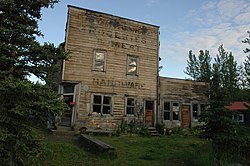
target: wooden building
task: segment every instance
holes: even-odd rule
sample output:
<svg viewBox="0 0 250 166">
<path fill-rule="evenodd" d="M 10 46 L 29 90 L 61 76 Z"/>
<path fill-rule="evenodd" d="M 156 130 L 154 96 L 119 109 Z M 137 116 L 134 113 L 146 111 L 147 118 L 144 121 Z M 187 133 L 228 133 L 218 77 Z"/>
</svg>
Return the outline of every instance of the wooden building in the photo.
<svg viewBox="0 0 250 166">
<path fill-rule="evenodd" d="M 68 15 L 66 31 L 65 47 L 66 51 L 70 53 L 70 59 L 63 62 L 62 77 L 62 82 L 60 86 L 60 92 L 69 106 L 69 110 L 65 112 L 61 120 L 60 125 L 66 126 L 78 129 L 83 127 L 90 129 L 113 129 L 125 121 L 128 123 L 137 123 L 144 126 L 153 126 L 164 123 L 166 127 L 174 127 L 178 126 L 187 127 L 191 127 L 197 124 L 197 118 L 207 102 L 208 86 L 206 83 L 171 78 L 159 77 L 159 27 L 157 26 L 144 23 L 99 12 L 72 6 L 68 6 Z"/>
<path fill-rule="evenodd" d="M 190 80 L 170 78 L 164 77 L 160 77 L 160 108 L 159 121 L 163 123 L 167 128 L 176 127 L 181 127 L 186 128 L 193 127 L 199 125 L 197 117 L 199 116 L 204 109 L 206 109 L 206 105 L 208 104 L 209 84 L 204 82 L 199 82 Z"/>
<path fill-rule="evenodd" d="M 159 27 L 157 26 L 144 23 L 99 12 L 72 6 L 68 6 L 68 17 L 67 21 L 65 49 L 70 53 L 70 59 L 63 62 L 62 77 L 62 83 L 60 87 L 60 92 L 64 97 L 65 101 L 69 104 L 70 108 L 64 115 L 61 121 L 61 125 L 78 128 L 85 127 L 93 129 L 97 128 L 106 129 L 113 129 L 123 121 L 127 121 L 127 123 L 134 121 L 142 123 L 148 126 L 154 126 L 157 122 L 157 107 L 159 55 Z"/>
</svg>

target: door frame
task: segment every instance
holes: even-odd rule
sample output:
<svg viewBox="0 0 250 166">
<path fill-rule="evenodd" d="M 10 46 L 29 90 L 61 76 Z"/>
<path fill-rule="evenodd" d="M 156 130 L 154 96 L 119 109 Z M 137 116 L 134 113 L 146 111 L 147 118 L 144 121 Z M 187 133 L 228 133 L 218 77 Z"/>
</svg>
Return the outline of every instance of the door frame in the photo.
<svg viewBox="0 0 250 166">
<path fill-rule="evenodd" d="M 156 113 L 155 109 L 156 111 L 156 107 L 155 102 L 156 104 L 155 100 L 151 99 L 145 99 L 144 102 L 144 122 L 145 126 L 149 126 L 148 125 L 151 127 L 156 125 L 156 114 L 154 113 Z M 152 115 L 151 120 L 152 120 L 151 124 L 147 124 L 146 121 L 146 116 L 147 110 L 150 110 L 146 108 L 147 104 L 147 102 L 153 102 L 152 111 L 151 109 L 152 113 L 151 117 Z"/>
<path fill-rule="evenodd" d="M 59 91 L 60 95 L 61 94 L 63 100 L 64 95 L 73 95 L 73 102 L 75 102 L 75 103 L 72 109 L 71 119 L 70 123 L 70 127 L 73 128 L 76 122 L 77 113 L 77 109 L 79 104 L 78 103 L 79 89 L 80 85 L 79 82 L 63 82 L 58 86 L 60 86 Z M 67 84 L 73 84 L 74 86 L 74 92 L 72 93 L 64 93 L 64 85 Z"/>
<path fill-rule="evenodd" d="M 183 124 L 184 126 L 183 121 L 183 108 L 184 106 L 188 106 L 189 107 L 188 114 L 188 128 L 191 128 L 191 104 L 189 103 L 182 103 L 181 106 L 181 124 L 182 128 L 184 128 Z"/>
</svg>

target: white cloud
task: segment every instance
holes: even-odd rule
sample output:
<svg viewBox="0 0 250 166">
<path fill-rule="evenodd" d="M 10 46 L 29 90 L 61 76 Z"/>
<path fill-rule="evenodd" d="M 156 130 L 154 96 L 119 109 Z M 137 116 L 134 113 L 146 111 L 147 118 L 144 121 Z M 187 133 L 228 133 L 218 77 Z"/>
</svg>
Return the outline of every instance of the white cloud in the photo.
<svg viewBox="0 0 250 166">
<path fill-rule="evenodd" d="M 180 74 L 184 69 L 185 71 L 187 56 L 188 58 L 188 51 L 191 50 L 197 55 L 198 55 L 200 49 L 206 50 L 210 51 L 211 57 L 217 55 L 219 45 L 223 44 L 226 51 L 232 51 L 234 56 L 238 63 L 243 62 L 246 56 L 243 51 L 247 46 L 242 43 L 242 40 L 247 37 L 247 31 L 250 30 L 250 3 L 245 0 L 218 0 L 216 1 L 211 1 L 203 3 L 199 9 L 193 9 L 188 12 L 187 16 L 191 21 L 191 23 L 195 23 L 197 29 L 192 29 L 192 31 L 178 32 L 176 33 L 168 39 L 162 40 L 160 54 L 163 59 L 167 59 L 166 64 L 167 66 L 171 66 L 168 63 L 179 65 L 179 64 L 183 64 L 183 69 L 178 69 Z"/>
<path fill-rule="evenodd" d="M 187 15 L 190 18 L 194 18 L 196 25 L 205 26 L 211 25 L 215 25 L 222 22 L 230 22 L 236 17 L 240 15 L 244 16 L 244 21 L 249 21 L 249 19 L 244 15 L 250 11 L 250 3 L 246 0 L 218 0 L 216 1 L 205 1 L 200 8 L 196 10 L 194 9 L 190 10 Z"/>
<path fill-rule="evenodd" d="M 159 0 L 146 0 L 146 4 L 147 6 L 151 6 L 157 3 L 158 3 Z"/>
</svg>

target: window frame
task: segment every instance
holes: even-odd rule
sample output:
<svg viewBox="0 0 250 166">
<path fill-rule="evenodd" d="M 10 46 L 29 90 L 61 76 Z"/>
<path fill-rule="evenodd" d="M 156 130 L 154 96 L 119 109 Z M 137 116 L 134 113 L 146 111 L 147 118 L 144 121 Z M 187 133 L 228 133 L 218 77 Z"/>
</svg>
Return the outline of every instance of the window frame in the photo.
<svg viewBox="0 0 250 166">
<path fill-rule="evenodd" d="M 132 76 L 138 76 L 138 71 L 139 57 L 134 55 L 129 55 L 128 53 L 127 58 L 127 63 L 126 74 Z M 129 70 L 132 65 L 129 64 L 130 60 L 131 59 L 135 60 L 136 64 L 135 66 L 136 68 L 135 72 L 129 72 Z"/>
<path fill-rule="evenodd" d="M 136 101 L 135 97 L 126 97 L 125 103 L 126 101 L 125 105 L 126 103 L 125 108 L 125 115 L 128 116 L 135 116 L 136 106 L 137 101 Z M 133 103 L 134 101 L 134 105 L 128 105 L 128 100 L 130 99 L 134 100 Z M 133 113 L 128 113 L 128 108 L 133 108 Z"/>
<path fill-rule="evenodd" d="M 164 100 L 163 105 L 163 121 L 180 121 L 181 119 L 181 103 L 178 101 L 172 101 Z M 169 119 L 164 119 L 164 113 L 167 112 L 168 112 L 170 117 Z M 165 109 L 165 103 L 169 103 L 170 107 L 170 109 L 168 110 Z M 177 103 L 178 105 L 178 111 L 175 110 L 174 107 L 174 103 Z M 178 112 L 177 117 L 178 115 L 178 119 L 174 119 L 174 113 L 176 112 Z"/>
<path fill-rule="evenodd" d="M 201 115 L 202 111 L 203 111 L 207 110 L 207 109 L 206 105 L 208 104 L 197 102 L 192 102 L 191 106 L 192 105 L 192 109 L 191 107 L 192 111 L 192 121 L 198 121 L 198 117 Z M 194 106 L 193 105 L 196 104 L 197 104 L 198 109 L 198 113 L 197 118 L 194 118 L 193 114 L 194 112 Z M 202 108 L 202 104 L 204 106 L 204 110 Z"/>
<path fill-rule="evenodd" d="M 176 101 L 173 101 L 171 107 L 172 105 L 172 120 L 175 121 L 180 121 L 181 117 L 180 119 L 180 111 L 181 113 L 180 108 L 180 102 Z M 177 103 L 178 105 L 178 111 L 175 111 L 174 108 L 174 103 Z M 174 119 L 174 112 L 178 112 L 177 117 L 178 115 L 178 119 Z"/>
<path fill-rule="evenodd" d="M 194 103 L 192 103 L 192 121 L 198 121 L 198 116 L 200 116 L 201 112 L 201 104 L 196 102 Z M 195 119 L 194 114 L 194 105 L 197 105 L 197 116 Z"/>
<path fill-rule="evenodd" d="M 167 101 L 164 101 L 163 104 L 163 120 L 166 121 L 171 121 L 171 102 Z M 165 109 L 165 103 L 168 103 L 169 105 L 169 110 Z M 169 113 L 169 119 L 165 119 L 165 113 Z"/>
<path fill-rule="evenodd" d="M 242 113 L 237 113 L 237 114 L 232 116 L 232 119 L 237 122 L 240 123 L 244 123 L 244 114 Z"/>
<path fill-rule="evenodd" d="M 105 72 L 106 70 L 106 61 L 107 51 L 105 50 L 100 49 L 96 49 L 95 51 L 94 49 L 93 58 L 93 66 L 92 70 L 98 72 Z M 104 57 L 102 61 L 98 60 L 97 59 L 96 57 L 97 53 L 103 53 L 104 55 Z M 103 64 L 103 69 L 101 70 L 97 68 L 97 64 L 98 62 L 102 62 Z"/>
<path fill-rule="evenodd" d="M 103 94 L 92 94 L 92 98 L 91 105 L 92 115 L 93 113 L 96 114 L 94 113 L 101 115 L 101 116 L 105 116 L 112 115 L 113 109 L 113 97 L 111 95 Z M 101 97 L 101 99 L 100 103 L 95 103 L 95 96 L 97 96 Z M 110 112 L 108 113 L 104 113 L 104 107 L 110 107 Z M 104 102 L 105 97 L 106 97 L 110 98 L 110 102 L 109 104 L 105 103 Z M 94 106 L 100 106 L 100 112 L 94 111 Z"/>
</svg>

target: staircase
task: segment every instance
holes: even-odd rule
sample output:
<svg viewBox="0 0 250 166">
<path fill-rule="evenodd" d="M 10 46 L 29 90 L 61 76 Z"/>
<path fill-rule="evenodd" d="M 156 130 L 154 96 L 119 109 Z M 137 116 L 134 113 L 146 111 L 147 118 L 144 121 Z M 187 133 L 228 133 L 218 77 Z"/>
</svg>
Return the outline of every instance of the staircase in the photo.
<svg viewBox="0 0 250 166">
<path fill-rule="evenodd" d="M 160 136 L 160 135 L 156 129 L 155 127 L 148 127 L 148 131 L 149 135 L 153 137 Z"/>
</svg>

